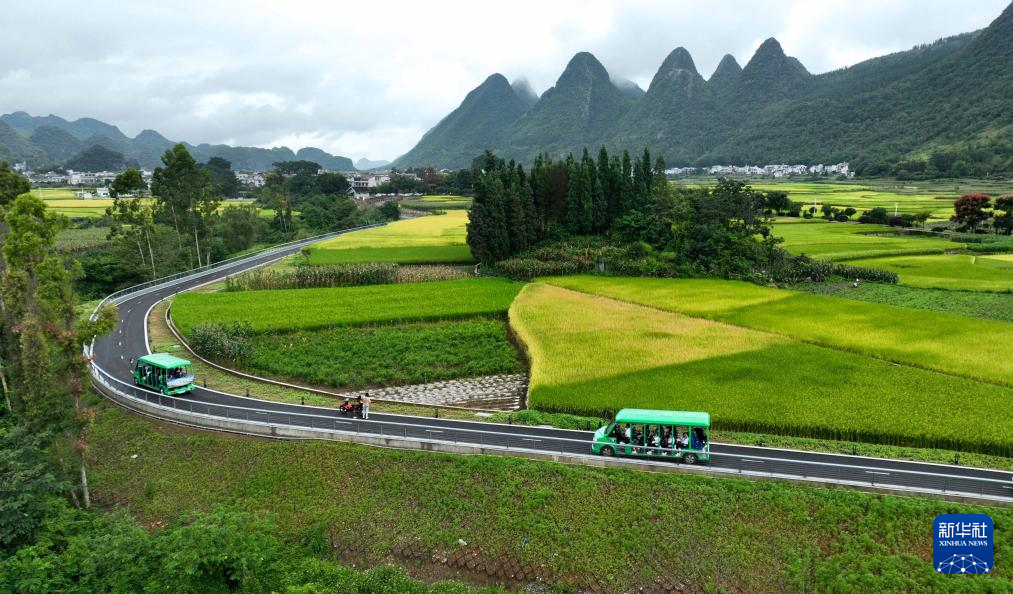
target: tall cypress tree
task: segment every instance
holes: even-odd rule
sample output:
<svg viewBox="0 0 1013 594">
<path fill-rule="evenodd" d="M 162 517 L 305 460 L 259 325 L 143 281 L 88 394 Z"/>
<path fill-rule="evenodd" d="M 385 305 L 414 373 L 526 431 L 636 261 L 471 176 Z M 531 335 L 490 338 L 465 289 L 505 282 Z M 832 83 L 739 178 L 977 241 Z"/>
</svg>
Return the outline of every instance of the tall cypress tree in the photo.
<svg viewBox="0 0 1013 594">
<path fill-rule="evenodd" d="M 621 164 L 619 190 L 620 188 L 619 207 L 617 216 L 622 216 L 633 210 L 635 203 L 633 172 L 633 167 L 628 150 L 624 150 Z"/>
<path fill-rule="evenodd" d="M 506 181 L 504 185 L 505 190 L 504 203 L 504 210 L 507 217 L 507 231 L 509 242 L 509 254 L 515 254 L 525 250 L 528 244 L 526 213 L 521 201 L 520 190 L 520 179 L 518 175 L 519 166 L 511 162 L 505 175 Z"/>
</svg>

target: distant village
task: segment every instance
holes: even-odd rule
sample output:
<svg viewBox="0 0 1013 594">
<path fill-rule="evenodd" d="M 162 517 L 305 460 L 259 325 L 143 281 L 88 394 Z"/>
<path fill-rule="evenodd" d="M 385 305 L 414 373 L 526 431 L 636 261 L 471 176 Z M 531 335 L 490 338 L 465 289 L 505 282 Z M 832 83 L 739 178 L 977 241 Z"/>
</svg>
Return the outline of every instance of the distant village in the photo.
<svg viewBox="0 0 1013 594">
<path fill-rule="evenodd" d="M 832 165 L 817 164 L 813 165 L 801 165 L 776 164 L 760 166 L 717 165 L 706 167 L 675 167 L 664 170 L 667 176 L 678 177 L 700 175 L 735 175 L 753 177 L 760 177 L 783 178 L 797 176 L 843 176 L 851 179 L 855 175 L 846 161 Z"/>
<path fill-rule="evenodd" d="M 110 197 L 109 186 L 121 171 L 84 172 L 71 170 L 39 172 L 32 171 L 25 163 L 15 163 L 13 168 L 27 177 L 34 187 L 77 187 L 82 189 L 74 194 L 83 199 Z M 348 180 L 350 187 L 347 193 L 357 199 L 367 200 L 394 196 L 375 192 L 377 187 L 391 180 L 392 172 L 388 171 L 376 172 L 338 171 Z M 267 171 L 237 171 L 236 176 L 239 183 L 248 189 L 253 190 L 265 186 Z M 143 180 L 150 187 L 153 171 L 145 169 L 140 169 Z M 416 179 L 420 179 L 416 174 L 398 171 L 397 176 Z M 396 195 L 402 197 L 416 196 L 420 194 Z"/>
</svg>

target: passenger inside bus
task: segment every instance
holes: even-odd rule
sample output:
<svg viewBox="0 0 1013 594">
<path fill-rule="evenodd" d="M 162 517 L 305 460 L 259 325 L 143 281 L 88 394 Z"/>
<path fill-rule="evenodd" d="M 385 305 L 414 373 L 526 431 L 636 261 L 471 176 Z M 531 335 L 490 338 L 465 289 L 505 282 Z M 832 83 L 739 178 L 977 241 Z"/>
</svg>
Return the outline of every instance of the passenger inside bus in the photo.
<svg viewBox="0 0 1013 594">
<path fill-rule="evenodd" d="M 692 429 L 693 437 L 694 449 L 703 449 L 706 441 L 704 432 L 701 427 L 696 427 Z"/>
<path fill-rule="evenodd" d="M 689 437 L 687 432 L 683 432 L 682 437 L 680 442 L 680 446 L 683 448 L 688 448 L 689 446 Z"/>
</svg>

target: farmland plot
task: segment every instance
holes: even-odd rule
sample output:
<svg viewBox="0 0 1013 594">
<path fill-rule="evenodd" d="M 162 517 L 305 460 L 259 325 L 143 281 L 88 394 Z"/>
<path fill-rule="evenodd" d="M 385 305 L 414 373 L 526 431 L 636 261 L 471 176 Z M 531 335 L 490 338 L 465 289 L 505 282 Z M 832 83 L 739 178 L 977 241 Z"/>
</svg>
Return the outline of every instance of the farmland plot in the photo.
<svg viewBox="0 0 1013 594">
<path fill-rule="evenodd" d="M 532 361 L 529 401 L 533 407 L 553 411 L 604 415 L 622 407 L 707 410 L 719 428 L 922 447 L 945 447 L 1005 455 L 1013 454 L 1013 423 L 1006 422 L 1013 389 L 881 361 L 861 355 L 810 345 L 784 336 L 658 310 L 539 283 L 525 286 L 510 309 L 511 324 L 528 348 Z M 940 411 L 945 411 L 945 422 L 940 422 Z"/>
<path fill-rule="evenodd" d="M 784 335 L 794 339 L 890 361 L 1013 387 L 1013 346 L 1010 342 L 1013 326 L 1007 323 L 801 293 L 758 286 L 750 283 L 703 279 L 667 279 L 576 276 L 545 279 L 546 283 L 665 310 Z"/>
<path fill-rule="evenodd" d="M 455 210 L 442 215 L 427 216 L 397 221 L 381 227 L 353 232 L 310 246 L 307 250 L 309 263 L 314 265 L 368 262 L 419 263 L 469 263 L 474 261 L 466 241 L 466 228 L 468 213 L 463 210 Z"/>
<path fill-rule="evenodd" d="M 502 315 L 522 285 L 502 279 L 480 279 L 472 278 L 452 281 L 336 288 L 271 290 L 216 293 L 185 293 L 176 297 L 172 309 L 174 321 L 184 334 L 197 324 L 218 322 L 223 320 L 247 322 L 255 332 L 282 330 L 301 330 L 326 327 Z"/>
</svg>

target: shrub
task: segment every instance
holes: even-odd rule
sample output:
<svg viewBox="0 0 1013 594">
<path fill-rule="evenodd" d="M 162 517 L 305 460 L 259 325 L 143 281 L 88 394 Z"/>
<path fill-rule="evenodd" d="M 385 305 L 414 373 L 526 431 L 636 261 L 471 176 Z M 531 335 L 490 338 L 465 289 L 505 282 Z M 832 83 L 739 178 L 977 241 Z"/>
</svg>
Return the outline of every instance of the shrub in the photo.
<svg viewBox="0 0 1013 594">
<path fill-rule="evenodd" d="M 779 282 L 800 282 L 804 281 L 823 282 L 832 277 L 844 277 L 850 279 L 859 279 L 867 281 L 889 283 L 898 283 L 898 274 L 889 271 L 873 268 L 848 265 L 821 259 L 813 259 L 802 255 L 776 258 L 772 258 L 767 269 L 756 274 L 753 280 L 761 283 L 769 279 Z"/>
<path fill-rule="evenodd" d="M 252 328 L 248 322 L 234 322 L 230 324 L 220 323 L 204 323 L 194 326 L 189 333 L 190 346 L 198 354 L 206 358 L 228 361 L 238 363 L 244 363 L 252 357 L 254 350 L 250 337 L 252 333 Z"/>
</svg>

